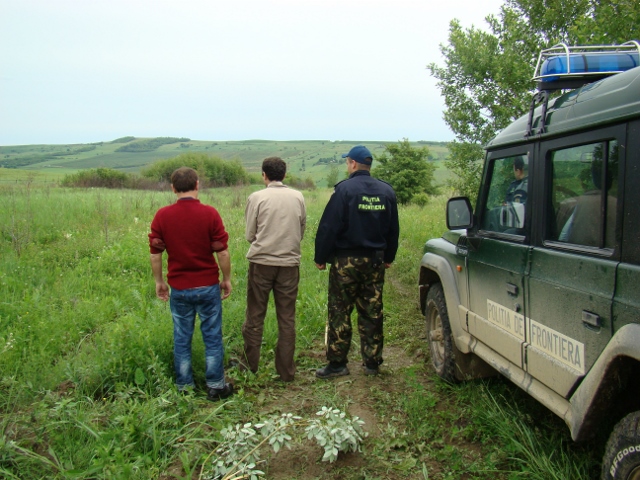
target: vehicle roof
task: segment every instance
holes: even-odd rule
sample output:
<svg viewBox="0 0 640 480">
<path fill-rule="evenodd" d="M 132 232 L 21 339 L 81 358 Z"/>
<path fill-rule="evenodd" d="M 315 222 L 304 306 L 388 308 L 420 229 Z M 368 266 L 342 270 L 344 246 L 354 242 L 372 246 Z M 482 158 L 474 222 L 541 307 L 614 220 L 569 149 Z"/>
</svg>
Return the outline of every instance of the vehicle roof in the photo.
<svg viewBox="0 0 640 480">
<path fill-rule="evenodd" d="M 484 147 L 489 149 L 521 143 L 597 126 L 616 122 L 640 116 L 640 66 L 630 70 L 590 84 L 564 94 L 554 100 L 549 100 L 545 130 L 543 134 L 535 133 L 529 137 L 525 136 L 527 131 L 529 114 L 522 116 L 503 130 Z M 542 106 L 535 109 L 533 120 L 533 131 L 537 132 L 540 121 Z"/>
</svg>

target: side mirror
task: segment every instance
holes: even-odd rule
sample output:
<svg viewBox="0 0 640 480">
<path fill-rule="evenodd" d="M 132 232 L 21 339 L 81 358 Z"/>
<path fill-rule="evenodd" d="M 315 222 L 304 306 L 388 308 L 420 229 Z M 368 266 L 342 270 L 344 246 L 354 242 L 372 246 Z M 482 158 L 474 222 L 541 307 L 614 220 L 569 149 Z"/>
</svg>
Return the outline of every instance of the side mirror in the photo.
<svg viewBox="0 0 640 480">
<path fill-rule="evenodd" d="M 468 229 L 473 227 L 473 213 L 471 203 L 467 197 L 455 197 L 448 200 L 446 210 L 446 218 L 447 228 L 451 230 L 458 229 Z"/>
</svg>

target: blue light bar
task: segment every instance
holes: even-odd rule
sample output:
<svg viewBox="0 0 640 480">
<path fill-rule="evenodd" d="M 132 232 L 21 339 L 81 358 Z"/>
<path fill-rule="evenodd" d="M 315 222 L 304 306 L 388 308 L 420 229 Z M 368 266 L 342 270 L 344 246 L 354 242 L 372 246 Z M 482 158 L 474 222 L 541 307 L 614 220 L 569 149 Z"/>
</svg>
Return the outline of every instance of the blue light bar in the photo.
<svg viewBox="0 0 640 480">
<path fill-rule="evenodd" d="M 575 54 L 550 57 L 545 60 L 540 69 L 540 77 L 547 77 L 545 81 L 551 81 L 551 77 L 557 79 L 561 78 L 560 75 L 587 74 L 618 73 L 637 67 L 640 59 L 638 53 L 585 53 L 581 54 Z"/>
<path fill-rule="evenodd" d="M 640 42 L 632 41 L 619 45 L 581 46 L 574 46 L 570 47 L 564 44 L 559 44 L 551 48 L 542 50 L 539 56 L 533 79 L 538 81 L 538 89 L 556 89 L 573 88 L 640 66 Z"/>
</svg>

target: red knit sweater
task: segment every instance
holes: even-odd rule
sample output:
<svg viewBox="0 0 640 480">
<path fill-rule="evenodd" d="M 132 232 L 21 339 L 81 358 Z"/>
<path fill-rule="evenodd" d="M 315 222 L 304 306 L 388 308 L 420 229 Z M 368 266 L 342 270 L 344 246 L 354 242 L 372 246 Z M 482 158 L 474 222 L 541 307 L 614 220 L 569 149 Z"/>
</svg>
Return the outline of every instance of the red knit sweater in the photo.
<svg viewBox="0 0 640 480">
<path fill-rule="evenodd" d="M 167 281 L 170 286 L 179 290 L 198 287 L 214 285 L 219 283 L 219 269 L 212 252 L 227 250 L 228 234 L 225 230 L 221 217 L 215 208 L 202 204 L 199 200 L 187 197 L 180 199 L 174 204 L 159 209 L 152 222 L 149 237 L 150 253 L 155 254 L 161 253 L 166 249 L 168 256 L 168 270 Z"/>
</svg>

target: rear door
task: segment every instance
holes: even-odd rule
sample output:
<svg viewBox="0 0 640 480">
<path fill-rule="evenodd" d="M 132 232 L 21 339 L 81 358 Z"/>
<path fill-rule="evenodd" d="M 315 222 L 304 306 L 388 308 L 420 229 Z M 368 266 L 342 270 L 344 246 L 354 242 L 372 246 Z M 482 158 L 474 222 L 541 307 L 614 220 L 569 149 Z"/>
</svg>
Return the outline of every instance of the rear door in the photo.
<svg viewBox="0 0 640 480">
<path fill-rule="evenodd" d="M 625 132 L 623 127 L 612 127 L 541 143 L 539 157 L 545 168 L 539 175 L 544 181 L 543 200 L 538 211 L 541 215 L 536 220 L 539 234 L 531 253 L 531 264 L 527 282 L 525 368 L 532 376 L 563 396 L 568 397 L 579 379 L 586 374 L 610 339 L 612 330 L 612 302 L 619 256 L 620 240 L 618 204 L 620 165 L 625 149 Z"/>
<path fill-rule="evenodd" d="M 613 309 L 613 332 L 617 332 L 622 327 L 628 323 L 640 323 L 640 274 L 640 187 L 640 134 L 640 119 L 629 123 L 627 139 L 628 148 L 625 160 L 624 191 L 623 230 L 623 237 L 621 253 L 621 263 L 618 269 L 616 283 L 616 292 Z"/>
</svg>

